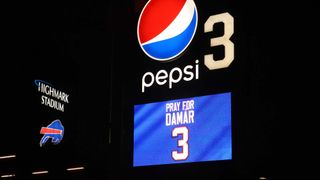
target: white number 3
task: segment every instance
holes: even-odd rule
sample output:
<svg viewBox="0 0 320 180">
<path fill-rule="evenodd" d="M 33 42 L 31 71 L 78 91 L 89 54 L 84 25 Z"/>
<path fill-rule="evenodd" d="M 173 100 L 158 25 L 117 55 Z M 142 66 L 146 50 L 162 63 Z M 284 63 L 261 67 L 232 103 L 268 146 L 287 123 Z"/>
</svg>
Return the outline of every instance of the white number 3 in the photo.
<svg viewBox="0 0 320 180">
<path fill-rule="evenodd" d="M 172 151 L 172 158 L 175 160 L 186 160 L 188 158 L 189 154 L 188 136 L 189 131 L 187 127 L 177 127 L 173 129 L 172 133 L 172 137 L 176 137 L 180 134 L 182 135 L 182 139 L 179 139 L 178 142 L 178 146 L 182 148 L 182 151 L 180 152 L 176 151 Z"/>
<path fill-rule="evenodd" d="M 234 59 L 234 46 L 233 42 L 229 41 L 234 32 L 234 20 L 232 16 L 228 13 L 221 13 L 223 14 L 214 15 L 210 16 L 208 20 L 207 20 L 205 24 L 204 31 L 205 33 L 214 31 L 213 30 L 213 25 L 217 23 L 222 22 L 224 25 L 224 35 L 220 37 L 211 38 L 210 45 L 211 43 L 211 47 L 222 45 L 224 46 L 225 50 L 225 55 L 224 59 L 218 60 L 214 58 L 213 54 L 209 54 L 204 56 L 204 62 L 207 67 L 211 70 L 225 68 L 229 66 L 232 62 Z"/>
</svg>

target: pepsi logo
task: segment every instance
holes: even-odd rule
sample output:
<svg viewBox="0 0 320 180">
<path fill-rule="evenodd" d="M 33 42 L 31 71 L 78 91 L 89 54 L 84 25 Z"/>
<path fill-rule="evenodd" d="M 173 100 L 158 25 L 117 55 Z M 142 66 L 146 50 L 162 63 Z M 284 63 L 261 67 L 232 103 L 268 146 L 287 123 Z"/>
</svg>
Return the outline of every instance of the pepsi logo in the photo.
<svg viewBox="0 0 320 180">
<path fill-rule="evenodd" d="M 193 38 L 196 31 L 198 18 L 197 11 L 195 4 L 192 0 L 150 0 L 145 6 L 142 11 L 139 18 L 137 29 L 137 34 L 139 43 L 143 51 L 151 58 L 158 61 L 162 61 L 162 62 L 171 60 L 177 57 L 184 52 L 191 42 Z"/>
</svg>

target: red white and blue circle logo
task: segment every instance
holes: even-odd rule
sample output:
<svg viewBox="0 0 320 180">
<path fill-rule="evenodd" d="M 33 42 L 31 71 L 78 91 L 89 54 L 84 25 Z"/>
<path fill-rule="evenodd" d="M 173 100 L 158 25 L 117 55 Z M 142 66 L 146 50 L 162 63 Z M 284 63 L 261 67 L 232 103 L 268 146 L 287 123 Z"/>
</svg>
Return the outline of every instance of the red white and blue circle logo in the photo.
<svg viewBox="0 0 320 180">
<path fill-rule="evenodd" d="M 145 6 L 140 15 L 138 23 L 137 31 L 139 43 L 144 52 L 151 58 L 155 60 L 162 61 L 167 61 L 175 58 L 181 54 L 188 46 L 192 40 L 196 31 L 197 25 L 197 10 L 195 4 L 192 0 L 150 0 Z"/>
</svg>

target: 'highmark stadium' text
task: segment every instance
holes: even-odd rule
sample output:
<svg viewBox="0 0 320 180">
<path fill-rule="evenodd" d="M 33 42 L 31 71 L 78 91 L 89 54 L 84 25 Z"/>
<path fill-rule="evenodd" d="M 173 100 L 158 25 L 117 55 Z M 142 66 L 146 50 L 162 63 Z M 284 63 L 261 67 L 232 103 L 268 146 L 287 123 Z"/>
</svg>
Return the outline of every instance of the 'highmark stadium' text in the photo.
<svg viewBox="0 0 320 180">
<path fill-rule="evenodd" d="M 38 91 L 45 94 L 41 96 L 41 104 L 57 110 L 60 111 L 64 112 L 64 104 L 65 103 L 69 103 L 69 94 L 66 93 L 58 90 L 46 84 L 42 83 L 40 83 L 40 84 L 38 87 Z M 61 100 L 59 101 L 56 101 L 58 100 Z M 54 99 L 52 98 L 56 98 Z"/>
</svg>

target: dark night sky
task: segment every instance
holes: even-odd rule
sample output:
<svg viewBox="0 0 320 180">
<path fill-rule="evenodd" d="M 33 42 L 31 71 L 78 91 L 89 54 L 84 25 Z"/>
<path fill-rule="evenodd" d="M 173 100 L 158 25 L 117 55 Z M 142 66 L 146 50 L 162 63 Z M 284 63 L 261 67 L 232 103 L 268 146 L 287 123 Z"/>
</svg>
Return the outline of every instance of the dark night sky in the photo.
<svg viewBox="0 0 320 180">
<path fill-rule="evenodd" d="M 69 1 L 65 2 L 24 2 L 20 4 L 10 4 L 2 17 L 1 56 L 2 63 L 0 73 L 2 85 L 0 91 L 2 102 L 0 126 L 1 132 L 0 155 L 15 152 L 18 157 L 14 162 L 0 161 L 0 175 L 16 170 L 21 179 L 30 178 L 28 173 L 42 165 L 55 172 L 47 178 L 92 179 L 116 179 L 149 178 L 155 175 L 168 179 L 175 178 L 186 170 L 185 177 L 196 179 L 209 179 L 213 177 L 220 179 L 256 179 L 260 176 L 266 176 L 272 179 L 284 179 L 281 177 L 301 175 L 306 179 L 313 171 L 309 162 L 314 160 L 317 155 L 314 148 L 317 142 L 315 130 L 317 99 L 318 69 L 314 64 L 317 60 L 317 45 L 318 35 L 316 15 L 318 9 L 312 1 L 279 5 L 277 1 L 239 2 L 232 8 L 239 8 L 239 36 L 235 38 L 239 45 L 241 60 L 246 62 L 235 65 L 240 81 L 235 85 L 238 93 L 235 113 L 241 117 L 237 125 L 235 141 L 237 149 L 236 154 L 237 159 L 231 164 L 222 164 L 222 168 L 213 163 L 175 166 L 165 166 L 136 169 L 130 167 L 132 152 L 130 139 L 131 135 L 130 111 L 127 111 L 131 102 L 132 85 L 136 80 L 130 76 L 139 68 L 131 58 L 140 56 L 134 54 L 136 49 L 129 49 L 136 40 L 130 31 L 134 25 L 135 7 L 133 1 L 114 2 L 102 1 L 77 2 Z M 69 110 L 62 117 L 72 119 L 64 124 L 73 133 L 65 136 L 65 142 L 59 147 L 49 147 L 42 149 L 36 146 L 40 137 L 38 131 L 43 124 L 41 117 L 45 117 L 45 112 L 36 113 L 46 109 L 39 105 L 31 81 L 38 77 L 48 79 L 63 89 L 72 93 L 73 102 L 68 106 Z M 87 170 L 74 176 L 61 171 L 65 168 L 75 164 L 83 164 Z M 112 128 L 112 144 L 108 143 L 109 128 Z M 142 99 L 154 98 L 154 94 L 144 95 Z M 173 92 L 182 96 L 186 93 L 178 90 Z M 159 91 L 159 97 L 168 97 Z"/>
</svg>

